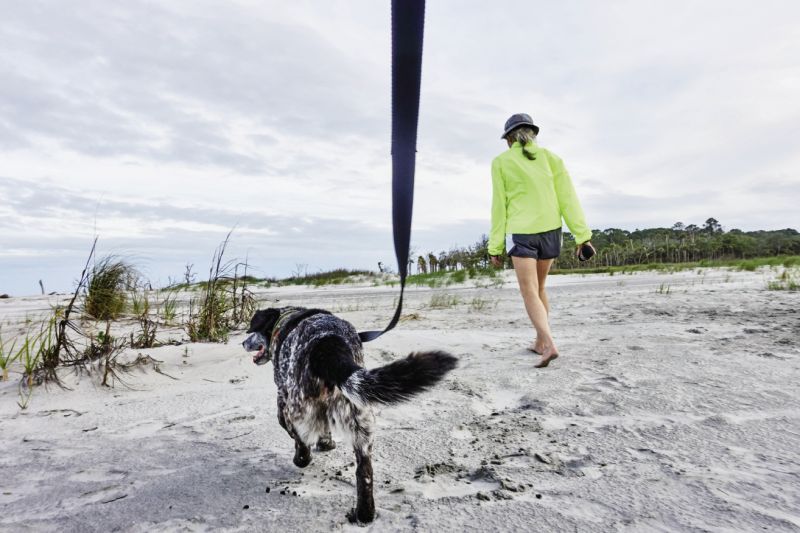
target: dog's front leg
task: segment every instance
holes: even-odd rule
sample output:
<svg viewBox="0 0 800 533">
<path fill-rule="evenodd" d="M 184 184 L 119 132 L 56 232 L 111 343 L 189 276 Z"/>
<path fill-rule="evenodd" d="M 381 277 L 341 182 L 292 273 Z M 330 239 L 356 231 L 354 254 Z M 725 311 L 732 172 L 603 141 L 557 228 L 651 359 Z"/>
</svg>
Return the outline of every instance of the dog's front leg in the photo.
<svg viewBox="0 0 800 533">
<path fill-rule="evenodd" d="M 278 401 L 278 417 L 279 423 L 288 433 L 295 443 L 295 454 L 293 460 L 294 464 L 301 468 L 308 466 L 312 459 L 311 449 L 300 438 L 286 412 L 286 407 L 285 400 L 279 396 Z"/>
<path fill-rule="evenodd" d="M 354 446 L 357 464 L 356 472 L 357 494 L 357 505 L 348 515 L 348 519 L 352 522 L 368 523 L 373 521 L 375 516 L 375 510 L 373 494 L 373 472 L 371 459 L 372 445 L 372 424 L 373 418 L 372 413 L 363 411 L 356 416 L 353 426 Z"/>
</svg>

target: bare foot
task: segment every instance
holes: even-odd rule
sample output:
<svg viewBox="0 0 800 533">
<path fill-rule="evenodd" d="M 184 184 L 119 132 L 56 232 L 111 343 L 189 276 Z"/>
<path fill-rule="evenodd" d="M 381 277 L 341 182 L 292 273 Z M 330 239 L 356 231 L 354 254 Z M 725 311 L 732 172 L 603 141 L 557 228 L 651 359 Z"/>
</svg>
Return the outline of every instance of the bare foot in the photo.
<svg viewBox="0 0 800 533">
<path fill-rule="evenodd" d="M 539 363 L 533 366 L 536 368 L 543 368 L 548 366 L 550 362 L 556 359 L 559 355 L 556 350 L 555 346 L 550 346 L 541 352 L 542 357 Z"/>
<path fill-rule="evenodd" d="M 529 347 L 528 346 L 528 350 L 538 355 L 541 355 L 544 349 L 544 344 L 540 342 L 538 338 L 537 338 L 534 343 L 534 344 Z"/>
</svg>

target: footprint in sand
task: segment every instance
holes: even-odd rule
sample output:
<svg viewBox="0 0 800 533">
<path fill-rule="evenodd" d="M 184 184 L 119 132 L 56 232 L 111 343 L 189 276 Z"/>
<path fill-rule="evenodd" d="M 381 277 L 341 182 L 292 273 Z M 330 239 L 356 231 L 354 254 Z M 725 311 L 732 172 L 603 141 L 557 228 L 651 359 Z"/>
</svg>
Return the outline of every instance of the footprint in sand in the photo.
<svg viewBox="0 0 800 533">
<path fill-rule="evenodd" d="M 614 376 L 605 376 L 598 378 L 595 382 L 599 387 L 607 389 L 616 390 L 629 390 L 633 388 L 626 383 Z"/>
<path fill-rule="evenodd" d="M 68 478 L 70 481 L 85 482 L 100 482 L 117 481 L 121 480 L 127 476 L 129 472 L 120 470 L 91 469 L 79 471 Z"/>
</svg>

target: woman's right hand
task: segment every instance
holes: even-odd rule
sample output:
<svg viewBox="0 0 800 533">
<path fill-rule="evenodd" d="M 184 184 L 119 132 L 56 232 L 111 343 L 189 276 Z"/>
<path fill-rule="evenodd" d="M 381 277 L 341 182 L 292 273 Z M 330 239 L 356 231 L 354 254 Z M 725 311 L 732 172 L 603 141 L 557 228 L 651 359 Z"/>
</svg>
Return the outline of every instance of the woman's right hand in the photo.
<svg viewBox="0 0 800 533">
<path fill-rule="evenodd" d="M 501 268 L 503 264 L 500 256 L 490 256 L 490 260 L 492 265 L 496 268 Z"/>
</svg>

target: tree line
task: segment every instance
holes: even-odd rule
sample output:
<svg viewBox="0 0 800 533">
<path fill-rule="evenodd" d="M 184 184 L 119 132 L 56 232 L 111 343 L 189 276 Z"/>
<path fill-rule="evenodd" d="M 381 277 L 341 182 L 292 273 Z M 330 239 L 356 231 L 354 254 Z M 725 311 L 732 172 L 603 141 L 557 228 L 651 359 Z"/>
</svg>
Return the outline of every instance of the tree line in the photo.
<svg viewBox="0 0 800 533">
<path fill-rule="evenodd" d="M 784 255 L 800 255 L 800 233 L 795 229 L 744 231 L 737 229 L 724 230 L 719 221 L 714 218 L 709 218 L 700 226 L 678 222 L 668 228 L 638 229 L 631 231 L 615 228 L 593 231 L 592 242 L 599 253 L 588 263 L 581 263 L 574 256 L 575 240 L 569 232 L 564 233 L 561 255 L 554 264 L 554 268 L 571 269 L 589 266 L 620 266 L 656 263 L 679 263 L 705 260 L 738 259 Z M 455 247 L 447 251 L 417 255 L 410 262 L 410 272 L 420 273 L 489 268 L 488 237 L 484 234 L 475 244 L 465 247 Z M 510 260 L 506 256 L 506 264 L 510 267 Z"/>
</svg>

